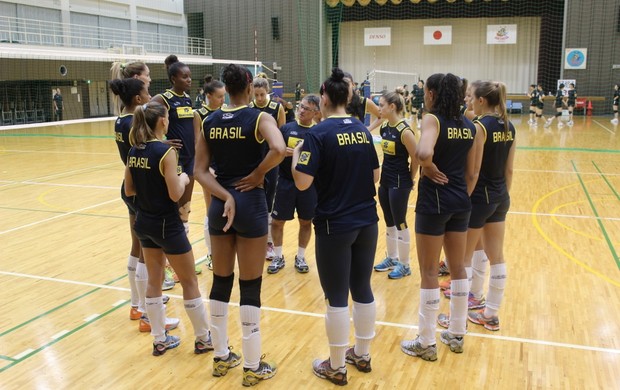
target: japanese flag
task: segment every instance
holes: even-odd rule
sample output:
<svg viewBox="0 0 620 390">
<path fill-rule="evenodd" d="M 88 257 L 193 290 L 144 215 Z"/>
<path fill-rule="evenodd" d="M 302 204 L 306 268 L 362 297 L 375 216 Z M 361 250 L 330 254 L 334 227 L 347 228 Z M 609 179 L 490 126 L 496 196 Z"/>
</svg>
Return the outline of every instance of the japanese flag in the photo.
<svg viewBox="0 0 620 390">
<path fill-rule="evenodd" d="M 424 26 L 424 45 L 450 45 L 452 42 L 452 26 Z"/>
</svg>

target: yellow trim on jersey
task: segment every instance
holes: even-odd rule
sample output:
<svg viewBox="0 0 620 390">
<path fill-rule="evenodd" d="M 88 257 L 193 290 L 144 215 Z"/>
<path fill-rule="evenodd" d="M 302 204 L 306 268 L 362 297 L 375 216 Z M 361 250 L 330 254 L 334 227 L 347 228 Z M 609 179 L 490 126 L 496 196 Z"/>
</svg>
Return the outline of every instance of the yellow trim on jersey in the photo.
<svg viewBox="0 0 620 390">
<path fill-rule="evenodd" d="M 163 169 L 163 164 L 164 160 L 168 153 L 172 150 L 174 150 L 176 154 L 177 165 L 178 167 L 178 153 L 176 153 L 176 149 L 175 149 L 172 147 L 170 147 L 164 154 L 160 160 L 159 165 L 159 170 L 162 177 L 166 177 L 165 176 Z M 150 142 L 162 142 L 157 140 L 156 140 L 154 141 L 147 141 Z"/>
<path fill-rule="evenodd" d="M 255 108 L 260 108 L 260 109 L 268 107 L 272 101 L 270 97 L 269 99 L 265 105 L 261 106 L 259 106 L 256 102 L 256 100 L 252 100 L 252 103 Z"/>
<path fill-rule="evenodd" d="M 123 118 L 129 116 L 134 116 L 134 113 L 124 113 L 126 114 L 121 114 L 117 117 L 119 118 Z"/>
<path fill-rule="evenodd" d="M 368 104 L 368 98 L 364 97 L 360 97 L 363 103 L 365 98 L 364 109 L 364 115 L 368 114 L 368 108 L 367 110 Z"/>
<path fill-rule="evenodd" d="M 258 129 L 259 129 L 260 117 L 266 112 L 260 112 L 260 113 L 257 118 L 255 128 L 254 134 L 255 132 L 255 137 L 256 141 L 260 144 L 262 144 L 265 140 L 264 138 L 260 139 L 259 138 L 260 135 Z"/>
<path fill-rule="evenodd" d="M 170 110 L 170 106 L 168 102 L 166 97 L 163 95 L 167 92 L 163 93 L 161 93 L 156 96 L 161 96 L 166 106 L 168 111 Z"/>
<path fill-rule="evenodd" d="M 403 138 L 406 131 L 411 131 L 415 140 L 415 133 L 411 127 L 407 126 L 400 132 L 400 139 L 404 146 Z"/>
<path fill-rule="evenodd" d="M 439 138 L 440 131 L 441 127 L 441 124 L 439 120 L 435 115 L 431 113 L 427 113 L 426 115 L 429 115 L 433 117 L 437 122 L 437 136 L 435 142 L 436 143 L 438 138 Z"/>
<path fill-rule="evenodd" d="M 300 123 L 298 119 L 296 119 L 297 124 L 301 127 L 306 128 L 310 128 L 316 125 L 316 124 L 313 120 L 310 125 L 307 126 Z"/>
<path fill-rule="evenodd" d="M 180 97 L 189 97 L 189 95 L 185 92 L 182 93 L 184 94 L 178 94 L 174 91 L 171 89 L 167 89 L 166 92 L 169 92 L 175 96 Z"/>
<path fill-rule="evenodd" d="M 226 106 L 222 106 L 221 110 L 225 112 L 231 112 L 239 110 L 243 108 L 249 107 L 246 105 L 241 105 L 243 106 L 232 107 Z"/>
</svg>

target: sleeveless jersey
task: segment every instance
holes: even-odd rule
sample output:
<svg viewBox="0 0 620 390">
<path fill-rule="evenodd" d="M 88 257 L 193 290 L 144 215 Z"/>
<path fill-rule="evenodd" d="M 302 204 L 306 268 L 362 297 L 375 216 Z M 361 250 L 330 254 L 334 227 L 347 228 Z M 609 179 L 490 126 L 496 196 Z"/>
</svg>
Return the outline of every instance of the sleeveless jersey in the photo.
<svg viewBox="0 0 620 390">
<path fill-rule="evenodd" d="M 416 212 L 424 214 L 450 214 L 468 211 L 472 208 L 465 179 L 465 169 L 468 153 L 473 144 L 476 131 L 475 127 L 471 121 L 465 117 L 461 115 L 461 123 L 453 119 L 447 119 L 438 114 L 428 114 L 433 116 L 438 124 L 439 134 L 434 148 L 433 163 L 448 177 L 449 183 L 442 185 L 436 184 L 426 176 L 422 176 L 419 181 L 418 192 L 418 197 L 416 205 Z"/>
<path fill-rule="evenodd" d="M 535 106 L 538 104 L 539 100 L 538 94 L 536 90 L 534 90 L 528 94 L 530 98 L 530 106 Z"/>
<path fill-rule="evenodd" d="M 556 108 L 562 106 L 563 96 L 564 98 L 562 90 L 558 90 L 556 93 L 555 100 L 555 104 Z"/>
<path fill-rule="evenodd" d="M 567 105 L 574 106 L 576 101 L 576 90 L 574 89 L 569 89 L 568 92 L 568 98 Z"/>
<path fill-rule="evenodd" d="M 128 164 L 127 163 L 127 159 L 128 153 L 131 147 L 129 139 L 130 130 L 132 129 L 133 114 L 126 114 L 118 117 L 115 123 L 115 137 L 120 157 L 124 165 Z"/>
<path fill-rule="evenodd" d="M 296 121 L 287 123 L 281 128 L 281 130 L 286 146 L 294 149 L 300 141 L 304 140 L 305 136 L 315 124 L 314 122 L 309 126 L 305 126 Z M 285 157 L 279 166 L 279 176 L 289 180 L 293 180 L 291 168 L 292 157 Z"/>
<path fill-rule="evenodd" d="M 509 133 L 505 134 L 504 121 L 493 115 L 483 115 L 477 119 L 475 123 L 478 123 L 482 128 L 485 141 L 482 162 L 478 180 L 475 188 L 471 196 L 471 202 L 477 204 L 491 204 L 500 203 L 510 198 L 506 187 L 505 174 L 506 163 L 510 149 L 514 141 L 515 131 L 513 124 L 509 122 Z"/>
<path fill-rule="evenodd" d="M 167 139 L 180 139 L 183 145 L 180 150 L 179 159 L 181 163 L 191 160 L 195 154 L 195 138 L 193 124 L 193 117 L 192 101 L 188 94 L 179 95 L 171 90 L 166 90 L 166 92 L 159 94 L 163 99 L 168 109 L 169 115 L 169 126 L 167 135 Z"/>
<path fill-rule="evenodd" d="M 143 145 L 134 146 L 130 149 L 127 162 L 136 190 L 136 195 L 139 213 L 144 213 L 146 216 L 158 218 L 169 218 L 174 216 L 178 217 L 178 205 L 170 198 L 165 180 L 163 168 L 163 161 L 168 153 L 175 153 L 175 149 L 158 140 L 152 140 Z"/>
<path fill-rule="evenodd" d="M 407 131 L 414 133 L 405 120 L 402 119 L 392 126 L 387 120 L 382 124 L 379 131 L 382 139 L 381 146 L 384 155 L 381 173 L 380 185 L 389 188 L 413 188 L 413 182 L 411 178 L 411 174 L 409 160 L 409 154 L 402 140 L 403 135 Z"/>
<path fill-rule="evenodd" d="M 613 100 L 613 104 L 611 105 L 619 105 L 620 97 L 620 90 L 616 90 L 615 92 L 614 90 Z"/>
<path fill-rule="evenodd" d="M 318 200 L 313 221 L 316 234 L 339 234 L 349 232 L 378 222 L 375 197 L 376 193 L 373 172 L 379 165 L 377 154 L 370 133 L 358 119 L 348 116 L 339 117 L 331 116 L 312 128 L 306 135 L 295 169 L 314 177 L 314 184 L 317 191 Z"/>
<path fill-rule="evenodd" d="M 346 112 L 350 115 L 357 118 L 363 122 L 365 118 L 367 111 L 367 98 L 354 94 L 352 98 L 350 103 L 346 106 Z"/>
<path fill-rule="evenodd" d="M 277 102 L 271 100 L 271 97 L 265 106 L 258 106 L 255 101 L 252 101 L 249 106 L 253 108 L 255 108 L 270 115 L 278 122 L 278 116 L 280 112 L 279 108 L 280 108 L 281 104 Z"/>
<path fill-rule="evenodd" d="M 264 156 L 262 144 L 265 140 L 259 139 L 258 125 L 260 116 L 264 113 L 246 106 L 231 108 L 224 107 L 209 115 L 203 122 L 203 135 L 210 150 L 211 154 L 212 167 L 214 167 L 217 180 L 223 187 L 232 186 L 242 178 L 251 173 L 262 161 Z"/>
<path fill-rule="evenodd" d="M 537 90 L 536 93 L 537 105 L 539 106 L 544 104 L 544 95 L 545 97 L 544 91 Z"/>
</svg>

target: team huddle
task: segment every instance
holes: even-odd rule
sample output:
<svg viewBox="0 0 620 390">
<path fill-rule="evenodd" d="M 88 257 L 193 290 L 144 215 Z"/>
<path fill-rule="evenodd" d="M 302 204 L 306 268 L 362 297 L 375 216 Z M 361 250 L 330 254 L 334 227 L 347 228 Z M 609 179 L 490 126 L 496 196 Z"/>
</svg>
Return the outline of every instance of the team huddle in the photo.
<svg viewBox="0 0 620 390">
<path fill-rule="evenodd" d="M 153 335 L 153 355 L 158 356 L 180 345 L 180 338 L 168 333 L 179 325 L 179 319 L 166 317 L 166 268 L 169 263 L 183 289 L 184 307 L 195 331 L 194 353 L 214 352 L 212 374 L 218 378 L 242 363 L 242 385 L 251 386 L 276 375 L 276 364 L 263 360 L 260 326 L 261 289 L 265 259 L 270 261 L 267 272 L 274 275 L 284 267 L 283 232 L 285 222 L 294 219 L 296 209 L 299 223 L 298 248 L 293 267 L 301 274 L 311 270 L 304 255 L 314 224 L 316 265 L 326 302 L 325 324 L 330 357 L 312 362 L 313 373 L 338 385 L 347 385 L 347 363 L 363 373 L 371 372 L 371 343 L 375 336 L 376 306 L 371 284 L 372 273 L 386 271 L 390 279 L 399 280 L 410 276 L 410 233 L 407 221 L 408 200 L 417 178 L 418 185 L 415 221 L 416 250 L 420 271 L 419 337 L 400 343 L 403 353 L 430 361 L 437 360 L 436 325 L 446 327 L 439 339 L 457 354 L 463 351 L 467 320 L 491 330 L 499 330 L 499 312 L 506 280 L 503 244 L 515 148 L 515 129 L 506 116 L 506 87 L 502 82 L 480 81 L 469 83 L 451 74 L 435 74 L 419 84 L 423 94 L 418 94 L 415 114 L 426 112 L 418 120 L 420 130 L 414 131 L 405 117 L 412 109 L 400 90 L 382 94 L 377 105 L 354 90 L 353 76 L 336 68 L 320 87 L 319 95 L 301 96 L 296 108 L 270 97 L 268 80 L 253 75 L 246 67 L 230 64 L 223 69 L 220 81 L 208 76 L 203 89 L 205 96 L 195 108 L 188 94 L 191 87 L 191 69 L 172 55 L 166 61 L 171 88 L 153 97 L 149 96 L 150 75 L 145 63 L 114 64 L 110 88 L 119 99 L 120 114 L 115 124 L 116 142 L 126 171 L 120 193 L 128 208 L 133 242 L 127 264 L 131 293 L 130 319 L 140 320 L 139 329 Z M 209 297 L 209 315 L 198 287 L 194 256 L 188 237 L 193 182 L 197 180 L 206 197 L 205 240 L 208 249 L 207 266 L 214 272 Z M 240 296 L 241 352 L 230 348 L 228 333 L 228 309 L 237 261 Z M 379 218 L 375 198 L 380 204 L 386 226 L 387 257 L 375 265 Z M 450 314 L 438 314 L 441 290 L 450 300 Z M 447 257 L 441 263 L 452 280 L 439 282 L 441 248 Z M 350 324 L 349 293 L 353 301 L 352 310 L 355 344 L 349 345 Z M 381 135 L 382 165 L 373 141 L 372 129 Z M 367 127 L 362 121 L 368 112 L 378 118 Z M 488 292 L 482 291 L 488 267 L 490 271 Z"/>
</svg>

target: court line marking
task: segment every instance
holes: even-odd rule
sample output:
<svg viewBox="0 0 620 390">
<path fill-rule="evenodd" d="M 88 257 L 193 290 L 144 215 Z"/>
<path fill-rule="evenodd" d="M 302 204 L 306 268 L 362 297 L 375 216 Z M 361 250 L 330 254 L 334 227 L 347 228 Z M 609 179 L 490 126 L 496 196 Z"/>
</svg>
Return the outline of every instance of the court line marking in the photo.
<svg viewBox="0 0 620 390">
<path fill-rule="evenodd" d="M 16 358 L 12 358 L 8 356 L 2 355 L 0 355 L 0 359 L 9 361 L 13 361 L 12 362 L 16 360 Z"/>
<path fill-rule="evenodd" d="M 601 127 L 607 131 L 612 134 L 616 134 L 616 132 L 611 130 L 598 121 L 597 120 L 593 120 L 593 122 L 597 124 Z"/>
<path fill-rule="evenodd" d="M 492 335 L 469 332 L 467 337 L 476 337 L 485 338 L 502 341 L 509 341 L 535 345 L 541 345 L 580 350 L 593 351 L 607 353 L 620 354 L 620 349 L 607 348 L 540 340 L 531 339 L 507 336 Z M 106 289 L 124 291 L 130 291 L 130 289 L 120 287 L 84 282 L 40 276 L 28 274 L 5 271 L 0 271 L 2 275 L 12 276 L 62 283 L 95 287 L 98 289 Z M 324 314 L 308 312 L 264 306 L 260 309 L 267 311 L 318 318 L 324 318 Z M 376 324 L 389 327 L 408 329 L 418 329 L 419 326 L 385 321 L 377 321 Z M 182 300 L 182 295 L 169 294 L 170 298 Z M 228 305 L 238 307 L 239 303 L 230 302 Z M 124 305 L 114 306 L 113 311 Z M 204 303 L 210 301 L 207 299 L 203 298 Z M 99 316 L 103 318 L 107 312 Z M 130 302 L 125 299 L 124 303 Z"/>
<path fill-rule="evenodd" d="M 609 248 L 619 270 L 620 268 L 620 259 L 617 254 L 614 246 L 608 234 L 606 229 L 601 220 L 596 220 L 601 230 Z M 598 212 L 584 182 L 581 177 L 574 161 L 575 160 L 571 160 L 571 164 L 572 164 L 579 181 L 594 214 L 598 217 Z"/>
<path fill-rule="evenodd" d="M 111 116 L 107 117 L 91 118 L 68 120 L 52 122 L 45 122 L 29 124 L 25 124 L 6 126 L 2 126 L 0 129 L 0 133 L 3 131 L 18 130 L 35 128 L 48 127 L 55 127 L 60 126 L 64 127 L 66 125 L 87 123 L 96 122 L 113 121 L 117 119 L 117 116 Z"/>
<path fill-rule="evenodd" d="M 568 174 L 573 175 L 574 171 L 549 170 L 548 170 L 526 169 L 514 169 L 515 172 L 520 171 L 520 172 L 537 173 L 547 173 Z M 580 174 L 585 175 L 599 175 L 599 173 L 597 172 L 583 172 Z M 620 176 L 620 173 L 607 173 L 608 176 Z"/>
<path fill-rule="evenodd" d="M 44 153 L 49 154 L 75 154 L 96 155 L 118 155 L 118 153 L 110 152 L 87 152 L 69 151 L 47 150 L 34 150 L 12 149 L 3 149 L 2 152 L 21 153 L 35 153 L 40 154 Z"/>
<path fill-rule="evenodd" d="M 564 229 L 570 231 L 574 233 L 595 241 L 603 241 L 603 238 L 591 235 L 587 233 L 583 230 L 579 230 L 572 227 L 560 221 L 556 216 L 552 216 L 553 221 Z M 579 204 L 579 205 L 584 203 L 583 199 L 578 201 L 576 201 L 562 204 L 555 207 L 551 210 L 552 213 L 556 211 L 565 207 Z M 609 199 L 599 199 L 604 201 Z M 592 218 L 595 219 L 597 218 Z"/>
<path fill-rule="evenodd" d="M 32 352 L 34 350 L 29 348 L 19 354 L 14 356 L 15 361 L 16 360 L 20 360 L 25 356 Z"/>
<path fill-rule="evenodd" d="M 51 336 L 51 339 L 55 340 L 60 338 L 70 332 L 68 331 L 70 330 L 63 330 Z"/>
<path fill-rule="evenodd" d="M 612 191 L 618 200 L 620 200 L 620 196 L 613 185 L 607 180 L 607 178 L 603 172 L 602 172 L 594 161 L 592 161 L 592 163 L 600 175 L 604 180 L 608 186 Z"/>
<path fill-rule="evenodd" d="M 5 231 L 0 231 L 0 235 L 6 234 L 26 228 L 41 224 L 47 222 L 60 218 L 78 213 L 82 211 L 102 206 L 113 202 L 117 202 L 119 200 L 115 198 L 115 199 L 104 202 L 86 207 L 69 212 L 58 215 L 52 217 L 37 221 L 24 225 L 19 226 Z"/>
<path fill-rule="evenodd" d="M 96 318 L 100 316 L 100 314 L 96 313 L 94 314 L 93 314 L 85 318 L 84 317 L 84 322 L 90 322 Z"/>
</svg>

